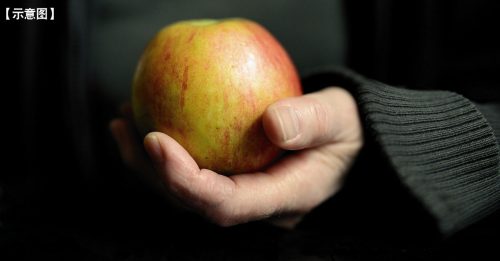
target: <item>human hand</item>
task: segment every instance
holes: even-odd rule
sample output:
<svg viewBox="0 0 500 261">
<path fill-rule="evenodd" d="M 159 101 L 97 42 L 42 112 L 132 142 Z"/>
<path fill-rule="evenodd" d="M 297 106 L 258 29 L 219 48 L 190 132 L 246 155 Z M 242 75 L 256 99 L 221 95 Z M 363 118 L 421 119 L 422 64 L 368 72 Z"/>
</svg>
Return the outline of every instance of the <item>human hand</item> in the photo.
<svg viewBox="0 0 500 261">
<path fill-rule="evenodd" d="M 278 146 L 284 149 L 293 151 L 268 168 L 260 172 L 224 176 L 207 169 L 200 169 L 188 152 L 173 139 L 164 133 L 156 132 L 149 133 L 144 139 L 144 147 L 150 158 L 145 156 L 141 147 L 134 137 L 131 121 L 123 118 L 113 120 L 109 126 L 118 144 L 123 160 L 128 166 L 155 178 L 159 178 L 163 191 L 177 202 L 221 226 L 229 226 L 250 221 L 266 219 L 279 226 L 293 228 L 303 216 L 337 192 L 341 187 L 345 176 L 363 144 L 362 130 L 355 101 L 349 93 L 342 88 L 332 87 L 299 97 L 283 99 L 269 106 L 263 116 L 263 125 L 269 139 Z"/>
</svg>

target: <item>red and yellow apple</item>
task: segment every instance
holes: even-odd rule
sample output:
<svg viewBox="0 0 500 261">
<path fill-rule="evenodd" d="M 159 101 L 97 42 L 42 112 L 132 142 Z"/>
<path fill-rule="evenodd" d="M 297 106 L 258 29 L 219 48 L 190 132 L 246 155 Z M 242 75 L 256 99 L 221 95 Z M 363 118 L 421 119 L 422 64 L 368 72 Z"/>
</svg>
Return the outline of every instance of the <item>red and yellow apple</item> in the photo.
<svg viewBox="0 0 500 261">
<path fill-rule="evenodd" d="M 142 54 L 134 75 L 132 93 L 132 104 L 135 123 L 142 134 L 152 131 L 159 131 L 167 134 L 173 138 L 187 150 L 201 168 L 206 168 L 226 174 L 256 171 L 264 167 L 279 155 L 280 149 L 268 140 L 262 126 L 261 120 L 263 113 L 269 105 L 282 98 L 301 95 L 302 91 L 297 71 L 287 53 L 277 40 L 264 28 L 255 22 L 244 19 L 225 19 L 223 20 L 193 20 L 177 22 L 162 29 L 150 42 Z"/>
</svg>

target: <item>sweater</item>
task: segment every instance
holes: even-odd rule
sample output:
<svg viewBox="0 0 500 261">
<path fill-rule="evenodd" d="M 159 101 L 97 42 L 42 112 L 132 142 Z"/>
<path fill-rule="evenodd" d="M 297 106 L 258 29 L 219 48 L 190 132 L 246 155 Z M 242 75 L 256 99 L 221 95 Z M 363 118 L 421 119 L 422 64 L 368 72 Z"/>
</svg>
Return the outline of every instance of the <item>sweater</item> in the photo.
<svg viewBox="0 0 500 261">
<path fill-rule="evenodd" d="M 499 146 L 500 94 L 495 73 L 499 68 L 500 42 L 490 33 L 498 22 L 499 4 L 494 1 L 482 0 L 477 2 L 457 1 L 450 3 L 431 1 L 415 1 L 402 3 L 397 1 L 382 1 L 362 9 L 351 2 L 346 3 L 347 18 L 350 29 L 348 66 L 357 72 L 345 70 L 332 71 L 330 84 L 342 84 L 352 91 L 358 102 L 368 135 L 380 148 L 401 182 L 435 219 L 440 231 L 445 235 L 450 235 L 486 217 L 497 209 L 500 203 Z"/>
<path fill-rule="evenodd" d="M 350 90 L 354 89 L 369 138 L 373 138 L 386 156 L 402 184 L 423 204 L 436 220 L 438 227 L 443 234 L 450 235 L 483 218 L 495 211 L 500 205 L 500 161 L 498 139 L 500 130 L 498 122 L 500 110 L 497 104 L 476 105 L 465 97 L 450 91 L 428 90 L 413 90 L 395 87 L 365 78 L 351 71 L 345 70 L 332 71 L 332 79 L 339 79 Z"/>
</svg>

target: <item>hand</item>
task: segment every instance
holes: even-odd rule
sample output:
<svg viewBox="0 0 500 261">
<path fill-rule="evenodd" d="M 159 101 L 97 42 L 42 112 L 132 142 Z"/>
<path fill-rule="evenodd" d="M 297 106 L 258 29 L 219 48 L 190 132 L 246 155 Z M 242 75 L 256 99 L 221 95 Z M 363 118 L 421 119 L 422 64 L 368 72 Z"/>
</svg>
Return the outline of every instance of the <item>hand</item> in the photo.
<svg viewBox="0 0 500 261">
<path fill-rule="evenodd" d="M 156 132 L 149 133 L 144 140 L 144 147 L 149 155 L 150 160 L 142 153 L 142 149 L 132 134 L 133 130 L 130 121 L 123 119 L 112 120 L 110 128 L 119 146 L 123 161 L 130 167 L 149 174 L 156 173 L 162 182 L 164 192 L 182 205 L 196 212 L 221 226 L 228 226 L 267 218 L 276 225 L 291 228 L 297 224 L 303 216 L 337 192 L 342 185 L 344 177 L 363 144 L 361 126 L 355 101 L 349 93 L 341 88 L 331 87 L 318 92 L 298 97 L 283 99 L 269 106 L 263 116 L 263 125 L 270 141 L 282 148 L 293 151 L 276 163 L 261 172 L 224 176 L 207 169 L 200 169 L 188 152 L 173 139 L 164 133 Z"/>
</svg>

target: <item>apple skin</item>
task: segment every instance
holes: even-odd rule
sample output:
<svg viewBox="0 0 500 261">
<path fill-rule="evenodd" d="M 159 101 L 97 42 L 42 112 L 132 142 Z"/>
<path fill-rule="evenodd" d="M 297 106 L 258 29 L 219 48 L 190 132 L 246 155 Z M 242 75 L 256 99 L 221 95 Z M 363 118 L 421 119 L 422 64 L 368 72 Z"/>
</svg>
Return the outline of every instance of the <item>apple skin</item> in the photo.
<svg viewBox="0 0 500 261">
<path fill-rule="evenodd" d="M 132 91 L 132 103 L 134 119 L 139 131 L 143 135 L 151 131 L 159 131 L 167 134 L 173 138 L 187 150 L 201 168 L 207 168 L 223 174 L 231 174 L 256 171 L 263 168 L 279 156 L 281 150 L 268 140 L 262 126 L 262 116 L 267 107 L 279 99 L 302 95 L 302 90 L 297 71 L 287 53 L 277 40 L 265 29 L 253 21 L 237 18 L 220 20 L 191 20 L 178 22 L 164 28 L 152 39 L 142 54 L 134 75 Z"/>
</svg>

